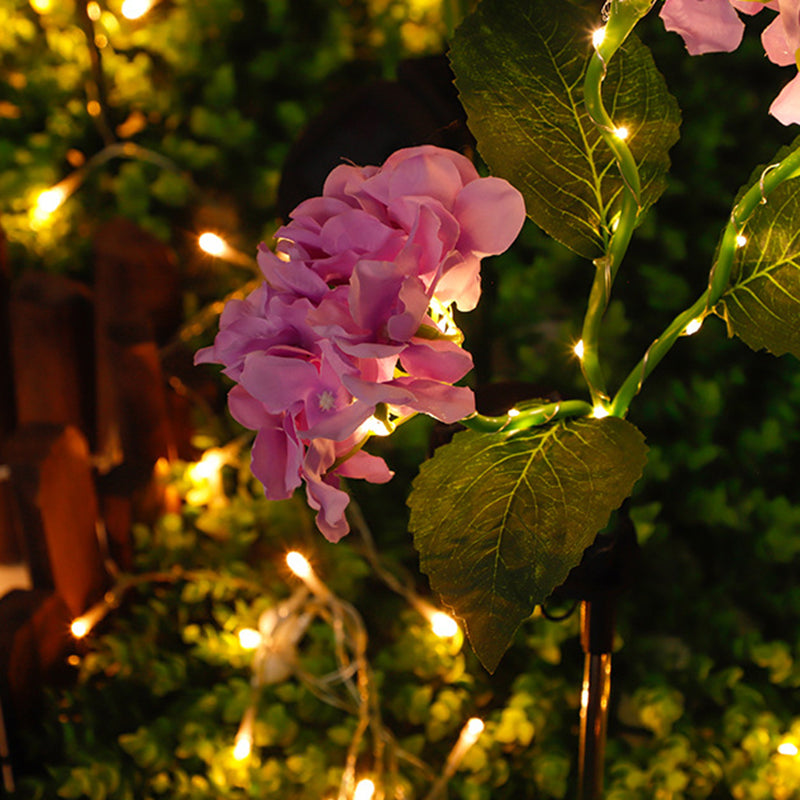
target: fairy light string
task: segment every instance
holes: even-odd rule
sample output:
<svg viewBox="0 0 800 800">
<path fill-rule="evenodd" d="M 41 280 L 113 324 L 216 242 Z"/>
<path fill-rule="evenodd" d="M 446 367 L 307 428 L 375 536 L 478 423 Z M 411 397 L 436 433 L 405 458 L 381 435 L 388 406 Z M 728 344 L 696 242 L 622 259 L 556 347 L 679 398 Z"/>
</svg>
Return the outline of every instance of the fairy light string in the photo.
<svg viewBox="0 0 800 800">
<path fill-rule="evenodd" d="M 368 635 L 360 613 L 349 603 L 336 595 L 317 573 L 308 558 L 297 550 L 287 554 L 286 564 L 300 584 L 286 597 L 261 612 L 257 628 L 241 628 L 236 635 L 243 650 L 253 652 L 251 664 L 251 697 L 230 745 L 230 756 L 235 763 L 246 763 L 258 747 L 256 724 L 260 699 L 265 687 L 296 677 L 320 700 L 355 717 L 356 723 L 345 757 L 343 773 L 336 800 L 353 800 L 367 791 L 365 781 L 371 781 L 375 798 L 384 798 L 384 787 L 396 785 L 400 760 L 408 764 L 431 783 L 434 798 L 440 796 L 441 787 L 449 781 L 474 738 L 466 740 L 463 730 L 442 771 L 435 769 L 403 748 L 382 721 L 379 696 L 368 658 Z M 114 585 L 101 599 L 72 621 L 71 632 L 76 639 L 86 639 L 107 615 L 119 607 L 129 592 L 157 583 L 213 582 L 218 576 L 214 570 L 174 568 L 131 575 L 120 573 L 114 564 Z M 463 646 L 463 635 L 455 620 L 417 595 L 382 563 L 360 509 L 356 504 L 351 510 L 355 530 L 361 538 L 361 549 L 377 576 L 428 621 L 435 636 L 451 640 L 453 654 Z M 207 449 L 198 461 L 185 467 L 187 503 L 212 509 L 225 501 L 219 473 L 225 464 L 235 464 L 241 453 L 243 443 L 236 439 L 228 447 Z M 333 634 L 332 652 L 337 668 L 327 675 L 310 674 L 300 666 L 299 651 L 310 625 L 316 620 L 328 625 Z M 263 596 L 263 585 L 244 578 L 231 578 L 230 588 L 254 596 Z M 370 769 L 368 778 L 363 773 L 364 741 L 369 739 Z M 472 721 L 469 730 L 475 732 L 477 723 Z"/>
<path fill-rule="evenodd" d="M 615 396 L 611 405 L 612 414 L 624 416 L 644 381 L 680 337 L 697 331 L 705 318 L 711 313 L 729 287 L 733 267 L 736 255 L 747 243 L 743 232 L 748 221 L 757 208 L 767 202 L 770 195 L 783 183 L 800 176 L 800 146 L 781 161 L 766 168 L 758 180 L 745 193 L 734 207 L 722 235 L 716 259 L 711 269 L 707 288 L 691 307 L 680 313 L 652 343 L 643 357 L 628 375 Z"/>
</svg>

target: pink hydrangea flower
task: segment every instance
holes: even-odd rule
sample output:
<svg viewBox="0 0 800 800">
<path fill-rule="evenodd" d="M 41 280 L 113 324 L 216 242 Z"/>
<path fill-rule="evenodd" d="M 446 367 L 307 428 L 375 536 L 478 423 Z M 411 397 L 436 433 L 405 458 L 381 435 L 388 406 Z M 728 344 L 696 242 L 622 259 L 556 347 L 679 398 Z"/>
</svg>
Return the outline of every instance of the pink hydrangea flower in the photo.
<svg viewBox="0 0 800 800">
<path fill-rule="evenodd" d="M 480 262 L 483 257 L 504 252 L 521 230 L 526 212 L 521 194 L 503 179 L 480 177 L 471 162 L 460 154 L 428 145 L 397 151 L 380 167 L 339 166 L 330 173 L 321 196 L 304 201 L 292 212 L 290 222 L 278 230 L 276 253 L 261 244 L 257 258 L 266 281 L 245 299 L 227 303 L 214 344 L 197 352 L 195 363 L 222 363 L 224 373 L 236 383 L 229 395 L 229 407 L 236 421 L 257 432 L 252 451 L 252 469 L 270 499 L 285 499 L 304 482 L 309 505 L 317 511 L 317 526 L 330 541 L 337 541 L 349 531 L 345 515 L 348 497 L 339 484 L 342 477 L 382 483 L 393 477 L 384 461 L 360 449 L 371 433 L 388 433 L 396 421 L 422 412 L 449 424 L 474 413 L 474 397 L 470 389 L 453 385 L 472 368 L 472 358 L 462 347 L 450 313 L 451 304 L 464 311 L 474 308 L 480 296 Z"/>
<path fill-rule="evenodd" d="M 737 11 L 751 15 L 759 12 L 766 8 L 777 11 L 778 15 L 762 34 L 762 43 L 769 59 L 779 66 L 800 65 L 800 0 L 710 0 L 665 0 L 660 15 L 667 29 L 681 35 L 690 54 L 695 55 L 711 52 L 731 52 L 739 46 L 743 36 L 744 24 Z M 770 107 L 770 113 L 785 125 L 800 123 L 800 76 L 796 76 L 784 88 Z"/>
</svg>

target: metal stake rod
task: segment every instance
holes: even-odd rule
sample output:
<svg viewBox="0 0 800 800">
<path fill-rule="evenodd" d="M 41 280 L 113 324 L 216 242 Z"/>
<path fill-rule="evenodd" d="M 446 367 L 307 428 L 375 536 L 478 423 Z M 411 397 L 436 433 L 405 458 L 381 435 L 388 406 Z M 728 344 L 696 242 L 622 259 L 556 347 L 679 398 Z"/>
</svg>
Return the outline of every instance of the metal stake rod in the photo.
<svg viewBox="0 0 800 800">
<path fill-rule="evenodd" d="M 581 602 L 581 638 L 585 655 L 584 672 L 581 696 L 579 753 L 579 787 L 578 800 L 603 800 L 603 778 L 607 723 L 611 682 L 611 653 L 613 642 L 614 618 L 614 598 L 608 595 L 600 595 L 597 599 Z"/>
</svg>

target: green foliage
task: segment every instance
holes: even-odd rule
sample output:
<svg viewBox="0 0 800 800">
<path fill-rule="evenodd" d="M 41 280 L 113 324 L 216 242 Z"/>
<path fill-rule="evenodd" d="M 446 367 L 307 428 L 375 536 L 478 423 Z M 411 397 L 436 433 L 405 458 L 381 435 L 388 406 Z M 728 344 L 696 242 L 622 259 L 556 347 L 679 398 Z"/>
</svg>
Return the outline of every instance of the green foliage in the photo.
<svg viewBox="0 0 800 800">
<path fill-rule="evenodd" d="M 487 728 L 450 783 L 449 797 L 479 800 L 574 798 L 577 714 L 582 664 L 575 616 L 556 624 L 537 614 L 522 624 L 495 676 L 489 677 L 460 643 L 437 640 L 419 615 L 378 583 L 355 537 L 333 548 L 309 535 L 309 520 L 296 503 L 270 504 L 243 478 L 222 508 L 195 499 L 179 514 L 136 529 L 139 572 L 158 571 L 166 579 L 137 586 L 81 647 L 76 685 L 53 693 L 22 746 L 21 797 L 216 798 L 267 797 L 318 800 L 335 790 L 355 727 L 353 715 L 326 704 L 295 676 L 264 689 L 258 706 L 255 757 L 243 767 L 230 757 L 237 726 L 249 699 L 251 654 L 240 647 L 235 633 L 288 595 L 292 580 L 278 564 L 288 546 L 311 545 L 321 576 L 364 614 L 381 714 L 401 766 L 395 782 L 406 798 L 423 798 L 468 715 L 483 716 Z M 800 799 L 800 759 L 776 752 L 782 742 L 800 744 L 798 522 L 795 452 L 800 444 L 800 371 L 795 361 L 751 355 L 710 319 L 696 338 L 679 345 L 643 388 L 630 416 L 652 442 L 645 474 L 632 500 L 631 514 L 643 549 L 631 591 L 620 597 L 605 794 L 609 800 Z M 70 149 L 89 157 L 103 146 L 84 104 L 89 61 L 72 3 L 56 3 L 50 15 L 36 15 L 26 2 L 0 4 L 0 38 L 9 104 L 0 135 L 0 198 L 15 271 L 29 265 L 89 273 L 88 229 L 124 204 L 137 221 L 162 222 L 162 234 L 194 230 L 194 219 L 210 212 L 254 243 L 268 227 L 287 137 L 319 108 L 354 56 L 385 59 L 377 70 L 389 73 L 396 54 L 379 48 L 393 36 L 407 48 L 392 11 L 412 1 L 334 3 L 291 0 L 182 2 L 162 3 L 149 21 L 128 24 L 107 9 L 101 19 L 112 122 L 145 122 L 130 138 L 171 158 L 179 170 L 108 163 L 39 230 L 31 230 L 29 211 L 36 193 L 71 172 Z M 765 117 L 773 80 L 755 36 L 736 56 L 690 59 L 653 14 L 639 27 L 684 111 L 683 139 L 675 146 L 669 186 L 639 228 L 626 258 L 632 263 L 605 318 L 603 343 L 610 381 L 645 351 L 653 332 L 703 290 L 719 224 L 730 216 L 730 199 L 755 162 L 770 163 L 787 131 Z M 567 350 L 580 328 L 573 299 L 586 294 L 585 265 L 528 225 L 516 250 L 485 264 L 482 309 L 467 323 L 469 348 L 478 352 L 480 378 L 532 381 L 573 396 L 581 377 Z M 411 422 L 382 445 L 403 468 L 390 487 L 357 487 L 386 564 L 411 575 L 417 568 L 405 531 L 404 480 L 425 450 L 428 427 Z M 322 674 L 335 664 L 328 627 L 317 620 L 302 643 L 302 667 Z M 239 145 L 192 130 L 192 119 L 213 128 L 230 119 Z M 194 485 L 181 467 L 172 478 L 184 495 Z"/>
<path fill-rule="evenodd" d="M 496 175 L 506 178 L 524 194 L 528 215 L 551 236 L 585 257 L 592 258 L 604 254 L 613 221 L 618 212 L 623 183 L 612 156 L 583 105 L 583 81 L 592 46 L 588 32 L 596 22 L 596 9 L 590 14 L 563 0 L 485 0 L 461 26 L 452 43 L 451 58 L 462 103 L 467 110 L 469 127 L 477 139 L 479 151 Z M 677 141 L 680 113 L 647 49 L 631 38 L 611 64 L 604 85 L 611 117 L 627 127 L 642 179 L 641 210 L 653 204 L 664 190 L 669 166 L 668 149 Z"/>
<path fill-rule="evenodd" d="M 797 322 L 800 306 L 800 251 L 796 223 L 800 210 L 800 179 L 795 177 L 783 183 L 763 202 L 756 207 L 743 229 L 746 242 L 737 251 L 729 286 L 720 301 L 718 312 L 726 321 L 731 333 L 737 335 L 755 350 L 765 348 L 776 357 L 788 353 L 800 358 L 800 327 Z M 768 166 L 757 169 L 759 182 L 768 174 Z M 775 164 L 790 151 L 785 148 L 776 158 Z M 796 139 L 793 147 L 800 147 L 800 139 Z"/>
<path fill-rule="evenodd" d="M 457 434 L 452 443 L 439 448 L 434 457 L 422 466 L 409 501 L 411 511 L 410 525 L 420 557 L 420 568 L 430 577 L 432 587 L 466 624 L 471 643 L 484 666 L 493 672 L 521 622 L 560 585 L 608 520 L 610 514 L 629 495 L 644 466 L 646 449 L 643 438 L 634 426 L 620 419 L 566 421 L 517 433 L 479 434 L 469 431 Z"/>
</svg>

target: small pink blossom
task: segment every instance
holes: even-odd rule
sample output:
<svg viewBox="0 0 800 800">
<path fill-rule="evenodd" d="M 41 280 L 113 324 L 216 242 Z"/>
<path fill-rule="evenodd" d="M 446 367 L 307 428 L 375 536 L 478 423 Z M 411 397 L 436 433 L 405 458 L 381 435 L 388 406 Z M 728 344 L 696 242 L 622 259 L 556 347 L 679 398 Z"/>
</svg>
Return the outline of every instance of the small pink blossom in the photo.
<svg viewBox="0 0 800 800">
<path fill-rule="evenodd" d="M 710 0 L 665 0 L 660 14 L 667 30 L 680 33 L 690 54 L 695 55 L 711 52 L 731 52 L 740 45 L 745 26 L 736 11 L 751 15 L 767 8 L 778 12 L 778 16 L 762 32 L 762 43 L 769 59 L 778 66 L 800 65 L 800 0 Z M 770 113 L 785 125 L 800 123 L 800 93 L 796 77 L 782 91 L 770 107 Z"/>
<path fill-rule="evenodd" d="M 257 432 L 252 451 L 252 469 L 270 499 L 285 499 L 304 482 L 309 505 L 317 512 L 317 526 L 330 541 L 337 541 L 349 531 L 345 513 L 349 495 L 340 488 L 340 478 L 358 478 L 381 484 L 393 476 L 384 461 L 360 449 L 370 434 L 418 412 L 451 424 L 475 412 L 474 397 L 469 388 L 453 385 L 471 370 L 472 358 L 453 336 L 449 306 L 470 311 L 480 296 L 480 259 L 504 251 L 518 235 L 526 215 L 521 194 L 503 179 L 480 177 L 470 161 L 458 153 L 429 146 L 396 151 L 381 168 L 340 165 L 329 174 L 321 196 L 304 201 L 292 212 L 290 222 L 278 230 L 276 253 L 261 244 L 257 258 L 266 281 L 246 298 L 227 303 L 214 344 L 197 352 L 195 363 L 223 363 L 224 373 L 236 383 L 229 395 L 230 413 L 244 426 Z"/>
</svg>

